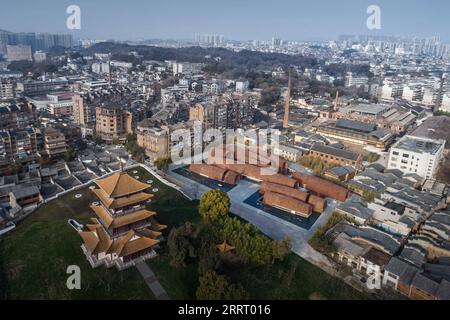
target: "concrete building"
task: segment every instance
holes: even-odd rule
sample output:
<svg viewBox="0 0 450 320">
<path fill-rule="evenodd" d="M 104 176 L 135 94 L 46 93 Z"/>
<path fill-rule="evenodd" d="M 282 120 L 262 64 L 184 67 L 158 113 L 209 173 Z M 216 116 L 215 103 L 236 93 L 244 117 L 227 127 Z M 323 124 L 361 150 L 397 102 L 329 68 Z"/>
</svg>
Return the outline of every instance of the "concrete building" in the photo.
<svg viewBox="0 0 450 320">
<path fill-rule="evenodd" d="M 297 162 L 303 154 L 303 150 L 298 147 L 294 145 L 278 145 L 273 148 L 273 154 L 289 161 L 293 162 Z"/>
<path fill-rule="evenodd" d="M 15 81 L 12 79 L 0 79 L 0 100 L 4 100 L 11 99 L 15 98 Z"/>
<path fill-rule="evenodd" d="M 42 51 L 36 51 L 33 56 L 34 57 L 34 61 L 37 63 L 39 63 L 45 61 L 47 58 L 46 53 Z"/>
<path fill-rule="evenodd" d="M 15 162 L 23 163 L 34 160 L 36 159 L 37 151 L 37 139 L 35 130 L 31 128 L 28 128 L 24 130 L 12 130 L 4 132 L 0 132 L 0 166 L 11 167 L 11 164 Z"/>
<path fill-rule="evenodd" d="M 68 92 L 62 92 L 58 93 L 47 94 L 47 99 L 51 102 L 47 104 L 47 109 L 51 115 L 52 114 L 56 116 L 69 116 L 73 114 L 73 99 L 74 93 Z"/>
<path fill-rule="evenodd" d="M 43 155 L 50 159 L 56 159 L 64 157 L 67 150 L 67 146 L 66 139 L 63 133 L 56 129 L 51 127 L 45 129 L 44 134 L 44 150 Z"/>
<path fill-rule="evenodd" d="M 367 76 L 360 75 L 356 75 L 350 72 L 346 74 L 345 81 L 345 87 L 354 87 L 352 86 L 359 87 L 368 85 L 368 82 L 369 80 Z"/>
<path fill-rule="evenodd" d="M 242 92 L 240 93 L 246 92 L 249 88 L 249 81 L 236 81 L 235 86 L 235 90 L 238 92 Z"/>
<path fill-rule="evenodd" d="M 115 138 L 122 142 L 126 141 L 126 135 L 132 133 L 132 115 L 130 112 L 117 107 L 111 106 L 101 106 L 96 108 L 96 135 L 102 139 L 106 142 L 111 143 Z"/>
<path fill-rule="evenodd" d="M 79 125 L 86 125 L 93 120 L 93 119 L 95 115 L 91 111 L 87 102 L 84 96 L 80 94 L 77 94 L 72 97 L 74 122 Z"/>
<path fill-rule="evenodd" d="M 139 123 L 136 129 L 137 139 L 137 143 L 140 147 L 144 148 L 146 156 L 153 160 L 160 158 L 164 158 L 169 156 L 169 137 L 166 130 L 150 125 L 145 119 L 143 122 Z"/>
<path fill-rule="evenodd" d="M 443 155 L 445 144 L 445 140 L 437 140 L 412 136 L 405 136 L 391 147 L 389 155 L 388 165 L 388 169 L 397 169 L 405 173 L 415 173 L 421 177 L 429 179 L 433 177 L 438 169 L 439 163 Z"/>
<path fill-rule="evenodd" d="M 7 45 L 7 59 L 9 62 L 25 60 L 28 61 L 32 61 L 32 55 L 31 46 L 23 45 Z"/>
</svg>

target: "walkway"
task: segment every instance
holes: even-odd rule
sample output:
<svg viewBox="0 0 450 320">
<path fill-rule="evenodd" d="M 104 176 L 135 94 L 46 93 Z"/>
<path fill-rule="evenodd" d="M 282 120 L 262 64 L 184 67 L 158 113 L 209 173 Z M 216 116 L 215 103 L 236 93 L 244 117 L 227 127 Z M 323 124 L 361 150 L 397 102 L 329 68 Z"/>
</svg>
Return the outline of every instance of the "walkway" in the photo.
<svg viewBox="0 0 450 320">
<path fill-rule="evenodd" d="M 327 257 L 313 249 L 308 243 L 309 238 L 314 234 L 318 227 L 324 225 L 330 217 L 336 206 L 336 202 L 329 199 L 327 209 L 321 215 L 309 231 L 289 222 L 244 203 L 245 200 L 259 189 L 259 184 L 243 178 L 233 189 L 228 192 L 231 202 L 231 206 L 230 211 L 240 217 L 257 227 L 262 232 L 270 238 L 279 240 L 287 237 L 291 239 L 292 243 L 292 251 L 301 257 L 323 269 L 331 269 L 331 264 Z M 209 188 L 176 173 L 170 170 L 168 174 L 177 180 L 183 190 L 194 198 L 199 199 L 203 192 L 209 191 Z"/>
<path fill-rule="evenodd" d="M 145 281 L 157 300 L 170 300 L 169 296 L 168 295 L 157 279 L 155 275 L 146 262 L 140 262 L 136 264 L 136 267 L 140 273 L 143 277 Z"/>
</svg>

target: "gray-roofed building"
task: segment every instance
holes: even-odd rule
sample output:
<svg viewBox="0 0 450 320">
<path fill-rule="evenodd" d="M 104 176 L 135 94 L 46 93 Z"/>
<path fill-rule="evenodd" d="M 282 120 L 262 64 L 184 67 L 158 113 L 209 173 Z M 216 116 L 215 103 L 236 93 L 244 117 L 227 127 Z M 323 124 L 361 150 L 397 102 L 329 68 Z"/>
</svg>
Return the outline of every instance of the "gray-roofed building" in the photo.
<svg viewBox="0 0 450 320">
<path fill-rule="evenodd" d="M 330 164 L 334 164 L 340 166 L 350 165 L 355 166 L 360 166 L 363 159 L 362 155 L 358 153 L 350 151 L 335 148 L 327 146 L 317 143 L 315 143 L 310 150 L 309 155 L 316 157 L 320 159 L 324 162 Z"/>
<path fill-rule="evenodd" d="M 393 257 L 386 266 L 384 275 L 383 284 L 390 286 L 409 297 L 411 288 L 411 284 L 415 276 L 420 270 L 419 268 L 413 265 L 408 263 L 397 257 Z"/>
<path fill-rule="evenodd" d="M 367 220 L 372 216 L 373 210 L 370 209 L 358 202 L 355 202 L 350 199 L 345 202 L 340 204 L 336 209 L 336 212 L 345 216 L 353 220 L 358 224 L 361 225 L 365 224 Z"/>
<path fill-rule="evenodd" d="M 340 167 L 335 167 L 330 169 L 325 172 L 325 177 L 336 180 L 341 181 L 347 181 L 354 178 L 355 174 L 356 174 L 356 170 L 354 167 L 350 166 L 344 166 Z"/>
<path fill-rule="evenodd" d="M 22 207 L 28 206 L 32 206 L 36 205 L 42 201 L 42 197 L 39 188 L 36 186 L 29 186 L 21 185 L 10 192 L 10 203 L 12 208 L 18 205 Z"/>
<path fill-rule="evenodd" d="M 436 294 L 439 288 L 439 283 L 438 283 L 424 275 L 423 273 L 417 273 L 413 279 L 411 286 L 410 298 L 417 300 L 436 300 Z"/>
<path fill-rule="evenodd" d="M 450 300 L 450 282 L 444 279 L 443 279 L 440 284 L 438 289 L 436 293 L 436 298 L 440 300 Z"/>
</svg>

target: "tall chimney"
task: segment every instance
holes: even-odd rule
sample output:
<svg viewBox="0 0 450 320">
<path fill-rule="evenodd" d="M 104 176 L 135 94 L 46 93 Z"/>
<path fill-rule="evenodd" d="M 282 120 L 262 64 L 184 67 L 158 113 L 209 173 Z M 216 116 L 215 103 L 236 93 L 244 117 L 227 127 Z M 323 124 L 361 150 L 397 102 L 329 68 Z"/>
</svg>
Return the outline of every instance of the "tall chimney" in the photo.
<svg viewBox="0 0 450 320">
<path fill-rule="evenodd" d="M 339 90 L 338 92 L 337 90 L 335 99 L 334 104 L 334 111 L 338 111 L 339 94 Z"/>
<path fill-rule="evenodd" d="M 289 72 L 288 87 L 287 93 L 286 95 L 284 112 L 283 127 L 284 128 L 286 129 L 289 128 L 289 111 L 290 107 L 291 91 L 291 69 L 289 66 L 288 74 Z"/>
</svg>

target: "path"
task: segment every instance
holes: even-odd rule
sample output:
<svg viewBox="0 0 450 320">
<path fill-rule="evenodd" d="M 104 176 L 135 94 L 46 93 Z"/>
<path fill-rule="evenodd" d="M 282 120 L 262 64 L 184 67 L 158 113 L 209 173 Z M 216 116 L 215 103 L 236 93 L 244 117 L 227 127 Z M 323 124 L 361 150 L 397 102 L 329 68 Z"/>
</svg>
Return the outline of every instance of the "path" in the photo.
<svg viewBox="0 0 450 320">
<path fill-rule="evenodd" d="M 136 267 L 142 276 L 143 276 L 144 280 L 154 295 L 157 300 L 170 300 L 169 296 L 168 295 L 157 279 L 155 275 L 146 262 L 140 262 L 136 264 Z"/>
</svg>

